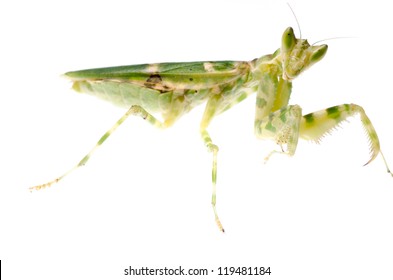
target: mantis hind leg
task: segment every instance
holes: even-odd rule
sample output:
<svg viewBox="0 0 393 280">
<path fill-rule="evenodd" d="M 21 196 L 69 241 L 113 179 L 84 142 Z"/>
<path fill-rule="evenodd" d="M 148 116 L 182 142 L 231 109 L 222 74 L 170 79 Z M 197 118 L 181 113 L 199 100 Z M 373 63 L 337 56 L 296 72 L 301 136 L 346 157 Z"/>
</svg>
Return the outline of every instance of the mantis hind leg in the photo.
<svg viewBox="0 0 393 280">
<path fill-rule="evenodd" d="M 354 104 L 344 104 L 335 106 L 308 114 L 303 116 L 300 128 L 300 136 L 305 139 L 319 142 L 321 138 L 330 132 L 342 122 L 355 115 L 360 115 L 360 119 L 369 141 L 370 145 L 370 151 L 371 159 L 364 165 L 366 165 L 375 159 L 379 153 L 381 155 L 385 164 L 388 173 L 389 173 L 393 176 L 389 168 L 380 148 L 380 143 L 376 131 L 364 110 L 361 106 Z"/>
<path fill-rule="evenodd" d="M 130 108 L 111 128 L 105 132 L 105 133 L 98 141 L 92 149 L 72 168 L 66 172 L 64 174 L 49 182 L 29 188 L 30 191 L 43 189 L 44 188 L 49 187 L 58 182 L 68 175 L 72 172 L 80 167 L 85 165 L 93 154 L 112 134 L 129 116 L 139 116 L 141 117 L 153 125 L 161 128 L 166 127 L 165 123 L 162 123 L 144 109 L 142 107 L 134 105 L 130 107 Z"/>
</svg>

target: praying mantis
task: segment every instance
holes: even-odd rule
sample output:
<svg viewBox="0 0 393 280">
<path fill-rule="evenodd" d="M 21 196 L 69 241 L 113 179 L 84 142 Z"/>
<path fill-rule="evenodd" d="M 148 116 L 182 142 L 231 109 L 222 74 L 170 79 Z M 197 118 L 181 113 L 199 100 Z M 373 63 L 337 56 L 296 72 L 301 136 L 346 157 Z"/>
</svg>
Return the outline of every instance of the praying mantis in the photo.
<svg viewBox="0 0 393 280">
<path fill-rule="evenodd" d="M 367 164 L 371 162 L 380 154 L 385 164 L 388 173 L 392 175 L 381 149 L 377 134 L 370 120 L 361 106 L 354 104 L 342 104 L 303 115 L 301 106 L 289 104 L 293 80 L 324 57 L 328 49 L 327 45 L 310 45 L 306 39 L 296 38 L 293 28 L 289 27 L 283 32 L 280 48 L 273 53 L 250 61 L 215 61 L 147 64 L 91 69 L 64 73 L 65 77 L 71 80 L 75 91 L 95 96 L 127 109 L 126 113 L 101 137 L 93 148 L 72 168 L 54 180 L 30 188 L 30 190 L 40 190 L 59 182 L 73 171 L 86 164 L 94 153 L 129 116 L 139 116 L 157 128 L 166 128 L 171 126 L 182 116 L 197 106 L 207 102 L 200 126 L 200 134 L 207 149 L 212 156 L 212 195 L 211 202 L 215 219 L 219 229 L 225 232 L 216 210 L 217 156 L 219 148 L 208 132 L 209 125 L 213 119 L 255 93 L 256 97 L 254 131 L 257 138 L 273 140 L 281 148 L 271 152 L 265 160 L 277 152 L 291 156 L 295 154 L 299 138 L 318 142 L 321 138 L 350 117 L 358 115 L 369 139 L 371 156 Z"/>
</svg>

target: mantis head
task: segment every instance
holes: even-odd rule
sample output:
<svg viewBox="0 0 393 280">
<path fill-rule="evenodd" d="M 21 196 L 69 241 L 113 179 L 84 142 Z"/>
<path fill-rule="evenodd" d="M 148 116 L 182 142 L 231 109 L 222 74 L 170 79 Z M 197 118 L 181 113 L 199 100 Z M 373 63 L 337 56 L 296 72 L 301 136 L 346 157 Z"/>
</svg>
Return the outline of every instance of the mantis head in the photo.
<svg viewBox="0 0 393 280">
<path fill-rule="evenodd" d="M 327 51 L 328 47 L 326 44 L 318 46 L 314 46 L 309 44 L 306 39 L 299 39 L 295 37 L 293 29 L 289 26 L 284 32 L 282 36 L 281 55 L 282 59 L 283 79 L 287 80 L 291 80 L 297 77 L 301 73 L 312 65 L 319 61 L 323 58 Z"/>
</svg>

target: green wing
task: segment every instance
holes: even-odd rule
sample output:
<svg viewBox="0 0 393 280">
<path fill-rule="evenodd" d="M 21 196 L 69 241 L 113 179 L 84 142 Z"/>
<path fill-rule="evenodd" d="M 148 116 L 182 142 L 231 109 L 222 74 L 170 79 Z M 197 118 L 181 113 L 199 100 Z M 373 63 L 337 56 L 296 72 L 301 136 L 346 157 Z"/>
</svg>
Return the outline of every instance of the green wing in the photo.
<svg viewBox="0 0 393 280">
<path fill-rule="evenodd" d="M 69 72 L 64 75 L 74 81 L 107 81 L 109 80 L 123 82 L 127 82 L 162 91 L 169 91 L 179 89 L 185 89 L 208 88 L 230 82 L 249 72 L 249 62 L 225 61 L 219 61 L 217 62 L 196 62 L 174 63 L 147 64 L 91 69 Z"/>
</svg>

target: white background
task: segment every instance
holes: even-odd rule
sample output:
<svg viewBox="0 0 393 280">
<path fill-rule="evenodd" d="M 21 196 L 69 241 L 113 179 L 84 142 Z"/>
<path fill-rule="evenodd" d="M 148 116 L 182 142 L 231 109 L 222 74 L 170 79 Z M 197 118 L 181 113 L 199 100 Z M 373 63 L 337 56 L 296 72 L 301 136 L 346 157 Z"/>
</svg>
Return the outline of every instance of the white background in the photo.
<svg viewBox="0 0 393 280">
<path fill-rule="evenodd" d="M 318 145 L 301 141 L 295 157 L 275 156 L 264 166 L 263 159 L 271 147 L 269 143 L 255 140 L 253 133 L 254 96 L 214 120 L 210 128 L 211 135 L 219 147 L 217 209 L 227 233 L 217 231 L 210 204 L 211 188 L 211 155 L 206 152 L 198 133 L 203 107 L 198 108 L 183 118 L 171 129 L 160 131 L 135 118 L 129 119 L 91 159 L 88 164 L 48 190 L 29 194 L 28 187 L 51 180 L 77 163 L 99 138 L 125 111 L 91 97 L 76 94 L 60 75 L 66 71 L 97 67 L 170 61 L 225 60 L 249 60 L 275 51 L 280 45 L 281 33 L 289 26 L 293 26 L 298 36 L 299 32 L 293 15 L 284 1 L 117 1 L 5 1 L 0 6 L 0 67 L 1 87 L 0 98 L 0 256 L 4 279 L 150 279 L 154 278 L 123 276 L 124 270 L 128 266 L 158 268 L 168 267 L 205 268 L 216 271 L 198 279 L 216 279 L 218 266 L 271 266 L 272 275 L 268 279 L 392 279 L 393 247 L 393 178 L 386 174 L 381 156 L 365 168 L 361 166 L 368 160 L 367 141 L 356 117 Z M 393 166 L 392 105 L 392 10 L 388 1 L 290 1 L 300 23 L 302 34 L 310 43 L 333 37 L 351 36 L 356 38 L 330 40 L 327 56 L 294 82 L 292 103 L 300 104 L 306 113 L 342 103 L 355 103 L 363 106 L 377 129 L 386 158 Z M 235 279 L 262 279 L 255 276 L 242 276 Z"/>
</svg>

